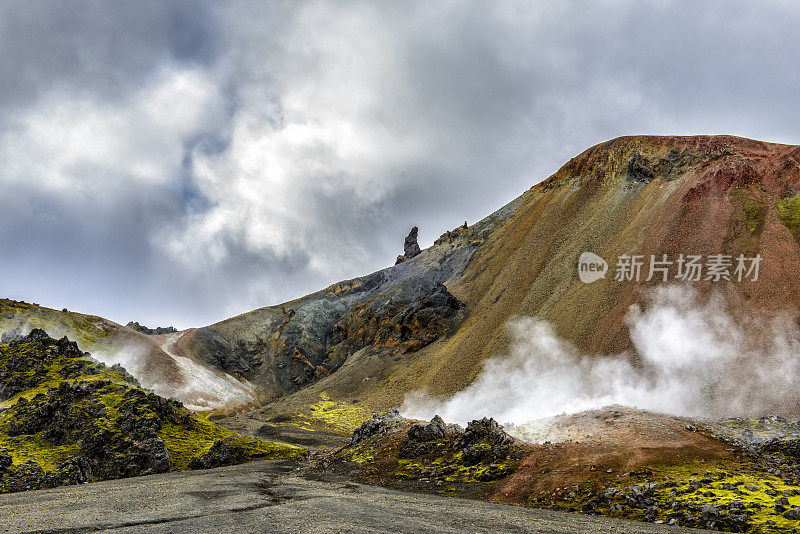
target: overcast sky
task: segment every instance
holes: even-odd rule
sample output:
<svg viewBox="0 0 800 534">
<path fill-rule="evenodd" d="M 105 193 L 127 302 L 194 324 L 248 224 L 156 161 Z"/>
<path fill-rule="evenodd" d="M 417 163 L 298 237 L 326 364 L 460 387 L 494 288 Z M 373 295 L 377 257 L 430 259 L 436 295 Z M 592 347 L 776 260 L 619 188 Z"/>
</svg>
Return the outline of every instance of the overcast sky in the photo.
<svg viewBox="0 0 800 534">
<path fill-rule="evenodd" d="M 517 2 L 235 2 L 6 0 L 0 7 L 0 295 L 150 325 L 201 326 L 259 306 L 274 304 L 392 264 L 411 225 L 419 225 L 422 246 L 467 220 L 472 223 L 508 202 L 590 145 L 621 135 L 725 133 L 798 144 L 800 11 L 792 2 Z"/>
</svg>

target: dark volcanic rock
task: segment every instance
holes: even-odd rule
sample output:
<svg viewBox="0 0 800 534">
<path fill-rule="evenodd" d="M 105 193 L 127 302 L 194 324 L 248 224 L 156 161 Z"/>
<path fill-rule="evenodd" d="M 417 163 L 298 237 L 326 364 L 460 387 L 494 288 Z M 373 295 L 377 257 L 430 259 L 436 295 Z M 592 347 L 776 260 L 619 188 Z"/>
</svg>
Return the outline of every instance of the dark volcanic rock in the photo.
<svg viewBox="0 0 800 534">
<path fill-rule="evenodd" d="M 800 508 L 796 507 L 784 512 L 783 515 L 786 519 L 793 520 L 800 520 Z"/>
<path fill-rule="evenodd" d="M 251 371 L 262 363 L 257 355 L 267 347 L 265 342 L 257 342 L 254 346 L 250 347 L 243 343 L 232 344 L 213 330 L 207 329 L 198 329 L 190 339 L 189 352 L 195 352 L 206 362 L 235 376 L 243 375 L 248 376 Z"/>
<path fill-rule="evenodd" d="M 404 241 L 404 254 L 397 257 L 396 264 L 398 264 L 411 259 L 420 254 L 421 250 L 417 241 L 418 235 L 418 227 L 414 226 Z"/>
<path fill-rule="evenodd" d="M 128 477 L 168 471 L 171 466 L 166 446 L 157 433 L 165 420 L 171 420 L 177 424 L 187 424 L 186 415 L 181 413 L 179 404 L 139 389 L 128 389 L 122 396 L 122 402 L 117 405 L 119 428 L 115 432 L 104 427 L 106 408 L 99 398 L 103 395 L 116 395 L 120 387 L 106 380 L 82 381 L 71 384 L 64 382 L 27 402 L 19 402 L 14 406 L 18 418 L 8 426 L 9 436 L 41 434 L 47 442 L 57 445 L 77 443 L 84 452 L 89 463 L 88 472 L 84 464 L 69 467 L 69 479 L 75 479 L 75 468 L 84 473 L 94 473 L 101 479 Z"/>
<path fill-rule="evenodd" d="M 190 464 L 190 469 L 207 469 L 240 463 L 244 460 L 247 456 L 239 440 L 227 438 L 218 441 L 204 454 L 193 460 Z"/>
<path fill-rule="evenodd" d="M 492 418 L 470 421 L 461 438 L 456 442 L 456 446 L 460 449 L 463 455 L 464 463 L 473 464 L 486 460 L 495 460 L 507 458 L 511 452 L 511 448 L 515 441 L 513 437 L 506 433 L 498 423 Z"/>
<path fill-rule="evenodd" d="M 762 444 L 760 448 L 762 453 L 778 453 L 795 458 L 800 459 L 800 439 L 796 438 L 779 437 L 771 439 L 765 443 Z"/>
<path fill-rule="evenodd" d="M 440 416 L 436 415 L 429 423 L 421 423 L 413 425 L 409 430 L 406 437 L 409 441 L 420 442 L 426 442 L 444 438 L 448 432 L 447 426 Z"/>
<path fill-rule="evenodd" d="M 194 458 L 196 466 L 207 467 L 237 463 L 252 458 L 295 453 L 277 446 L 267 449 L 251 446 L 251 441 L 235 435 L 213 444 L 208 422 L 202 422 L 185 410 L 179 401 L 164 398 L 136 386 L 136 381 L 120 366 L 108 367 L 92 359 L 66 338 L 54 340 L 41 330 L 33 330 L 28 336 L 0 345 L 0 392 L 4 399 L 22 392 L 14 402 L 0 411 L 0 441 L 12 438 L 14 449 L 0 451 L 0 493 L 167 472 L 175 466 L 185 468 Z M 26 461 L 30 458 L 59 458 L 60 464 Z M 210 451 L 198 459 L 196 455 L 210 447 Z M 197 446 L 192 451 L 184 442 Z"/>
<path fill-rule="evenodd" d="M 117 378 L 128 379 L 130 386 L 104 379 L 85 379 L 102 372 L 103 365 L 85 358 L 77 345 L 66 338 L 54 340 L 41 330 L 35 328 L 25 338 L 11 342 L 4 350 L 0 376 L 3 380 L 0 386 L 0 398 L 8 398 L 50 380 L 50 366 L 57 362 L 58 376 L 65 380 L 28 400 L 23 396 L 11 407 L 13 418 L 6 429 L 9 436 L 37 436 L 45 442 L 55 446 L 76 444 L 82 449 L 83 456 L 70 459 L 58 466 L 55 471 L 42 475 L 40 466 L 31 464 L 9 469 L 2 479 L 3 488 L 51 487 L 55 485 L 81 483 L 96 477 L 102 479 L 126 477 L 168 471 L 171 466 L 166 445 L 156 433 L 166 421 L 191 428 L 191 416 L 183 412 L 181 403 L 132 387 L 136 381 L 121 367 L 115 368 Z M 110 426 L 107 402 L 114 402 L 116 427 Z"/>
<path fill-rule="evenodd" d="M 148 335 L 156 335 L 174 333 L 178 332 L 178 330 L 172 326 L 166 327 L 158 327 L 154 329 L 149 328 L 145 326 L 141 325 L 137 322 L 132 321 L 128 323 L 127 322 L 126 327 L 130 328 L 138 332 Z"/>
<path fill-rule="evenodd" d="M 407 433 L 400 448 L 399 453 L 399 458 L 409 458 L 418 457 L 431 451 L 436 446 L 435 442 L 449 438 L 456 438 L 462 436 L 464 431 L 460 426 L 453 424 L 446 424 L 440 416 L 436 415 L 429 423 L 419 423 L 412 426 Z"/>
<path fill-rule="evenodd" d="M 58 485 L 57 479 L 53 474 L 45 472 L 37 462 L 30 460 L 17 466 L 12 470 L 8 470 L 2 478 L 2 488 L 7 490 L 18 491 L 24 490 L 54 487 Z"/>
<path fill-rule="evenodd" d="M 111 366 L 111 370 L 116 372 L 123 376 L 128 382 L 137 387 L 142 387 L 138 380 L 129 373 L 127 371 L 121 364 L 117 363 Z"/>
<path fill-rule="evenodd" d="M 33 388 L 47 380 L 48 365 L 57 357 L 78 358 L 84 356 L 75 343 L 70 341 L 65 337 L 56 341 L 49 337 L 43 330 L 33 329 L 28 335 L 20 339 L 15 339 L 9 343 L 9 355 L 0 366 L 0 401 L 6 400 L 22 392 Z M 18 350 L 22 343 L 39 342 L 30 351 Z"/>
<path fill-rule="evenodd" d="M 655 174 L 651 168 L 651 162 L 646 158 L 639 154 L 635 154 L 628 164 L 626 178 L 628 181 L 642 183 L 648 183 L 653 180 Z"/>
<path fill-rule="evenodd" d="M 67 460 L 61 464 L 53 472 L 45 472 L 37 462 L 30 460 L 6 471 L 2 476 L 0 488 L 10 491 L 19 491 L 35 489 L 51 488 L 63 485 L 73 485 L 91 482 L 93 478 L 90 462 L 86 458 L 76 457 Z"/>
<path fill-rule="evenodd" d="M 461 313 L 466 306 L 448 291 L 444 285 L 436 284 L 429 293 L 416 300 L 406 302 L 389 299 L 377 299 L 353 306 L 334 327 L 333 344 L 346 342 L 352 347 L 351 352 L 370 345 L 380 347 L 396 347 L 401 353 L 414 352 L 426 346 L 442 336 L 451 334 L 462 318 Z"/>
<path fill-rule="evenodd" d="M 404 241 L 404 255 L 409 259 L 414 257 L 420 253 L 420 248 L 417 241 L 418 233 L 418 227 L 414 226 L 411 230 L 409 234 Z"/>
<path fill-rule="evenodd" d="M 56 476 L 59 480 L 61 485 L 73 485 L 86 483 L 92 481 L 92 472 L 91 463 L 86 457 L 75 457 L 67 460 L 58 466 L 56 470 Z"/>
<path fill-rule="evenodd" d="M 397 409 L 391 409 L 382 415 L 374 414 L 372 418 L 366 421 L 357 429 L 353 433 L 351 440 L 351 445 L 354 445 L 370 437 L 384 433 L 393 428 L 397 428 L 403 420 Z"/>
<path fill-rule="evenodd" d="M 283 391 L 292 391 L 309 384 L 334 372 L 352 355 L 365 348 L 376 351 L 406 354 L 417 351 L 440 338 L 451 334 L 466 316 L 466 306 L 439 283 L 421 284 L 399 285 L 396 291 L 355 302 L 347 306 L 338 303 L 335 307 L 327 308 L 327 303 L 319 300 L 313 308 L 313 313 L 300 312 L 284 307 L 272 319 L 280 344 L 273 338 L 260 338 L 232 343 L 215 330 L 208 328 L 191 332 L 184 346 L 185 351 L 195 354 L 202 360 L 235 376 L 258 382 L 264 373 L 273 374 Z M 370 291 L 372 282 L 360 286 L 359 290 Z"/>
</svg>

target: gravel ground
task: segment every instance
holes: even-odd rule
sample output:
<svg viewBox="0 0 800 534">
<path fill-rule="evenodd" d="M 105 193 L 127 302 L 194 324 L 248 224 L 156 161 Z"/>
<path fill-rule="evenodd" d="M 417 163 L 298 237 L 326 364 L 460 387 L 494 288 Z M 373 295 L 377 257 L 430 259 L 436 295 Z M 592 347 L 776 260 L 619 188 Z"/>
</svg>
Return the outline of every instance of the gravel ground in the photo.
<svg viewBox="0 0 800 534">
<path fill-rule="evenodd" d="M 0 495 L 0 532 L 84 532 L 102 530 L 125 532 L 214 532 L 392 532 L 517 532 L 550 533 L 599 532 L 636 534 L 643 533 L 691 532 L 685 529 L 573 514 L 568 514 L 452 498 L 407 493 L 349 482 L 345 479 L 311 480 L 304 478 L 294 464 L 283 461 L 267 461 L 210 470 L 157 475 L 37 491 Z"/>
</svg>

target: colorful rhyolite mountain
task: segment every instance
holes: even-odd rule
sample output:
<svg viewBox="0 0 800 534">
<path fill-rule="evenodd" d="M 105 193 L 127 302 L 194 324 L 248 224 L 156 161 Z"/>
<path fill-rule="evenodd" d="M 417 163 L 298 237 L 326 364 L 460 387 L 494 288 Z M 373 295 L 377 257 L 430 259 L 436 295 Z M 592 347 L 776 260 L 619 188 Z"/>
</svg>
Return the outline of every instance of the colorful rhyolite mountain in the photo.
<svg viewBox="0 0 800 534">
<path fill-rule="evenodd" d="M 102 319 L 3 300 L 0 311 L 0 330 L 40 326 L 55 335 L 67 335 L 108 363 L 122 362 L 145 385 L 157 386 L 193 407 L 209 409 L 264 405 L 264 412 L 301 411 L 326 399 L 346 405 L 353 420 L 370 411 L 400 405 L 406 393 L 423 388 L 433 395 L 447 396 L 464 388 L 477 376 L 487 358 L 505 353 L 511 340 L 505 326 L 516 315 L 549 320 L 559 336 L 589 354 L 617 353 L 631 346 L 623 316 L 662 280 L 659 275 L 647 282 L 646 265 L 639 280 L 614 281 L 616 259 L 623 255 L 677 259 L 681 255 L 725 255 L 761 258 L 758 280 L 699 280 L 691 285 L 700 298 L 720 294 L 738 315 L 782 313 L 797 317 L 800 310 L 800 147 L 725 136 L 634 136 L 615 139 L 589 148 L 506 206 L 470 227 L 460 226 L 442 235 L 430 248 L 410 260 L 363 277 L 346 281 L 293 301 L 248 312 L 213 325 L 161 336 L 147 336 Z M 586 285 L 578 279 L 577 261 L 585 250 L 601 256 L 610 266 L 605 278 Z M 125 351 L 135 352 L 135 358 L 120 357 Z"/>
</svg>

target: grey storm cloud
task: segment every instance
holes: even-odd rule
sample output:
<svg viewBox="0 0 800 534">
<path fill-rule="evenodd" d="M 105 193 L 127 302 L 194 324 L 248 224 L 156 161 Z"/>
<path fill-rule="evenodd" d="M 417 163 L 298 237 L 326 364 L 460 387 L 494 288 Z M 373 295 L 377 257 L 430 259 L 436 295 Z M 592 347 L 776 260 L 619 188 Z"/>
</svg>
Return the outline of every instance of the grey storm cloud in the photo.
<svg viewBox="0 0 800 534">
<path fill-rule="evenodd" d="M 0 4 L 0 246 L 0 295 L 153 325 L 196 326 L 256 307 L 277 303 L 391 264 L 409 227 L 418 225 L 423 246 L 454 226 L 481 218 L 556 170 L 561 164 L 590 145 L 619 135 L 725 133 L 797 144 L 799 71 L 794 67 L 800 9 L 783 2 L 233 2 L 11 1 Z"/>
</svg>

